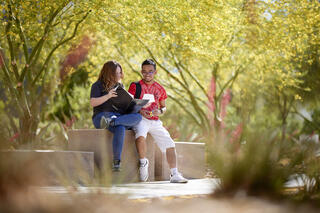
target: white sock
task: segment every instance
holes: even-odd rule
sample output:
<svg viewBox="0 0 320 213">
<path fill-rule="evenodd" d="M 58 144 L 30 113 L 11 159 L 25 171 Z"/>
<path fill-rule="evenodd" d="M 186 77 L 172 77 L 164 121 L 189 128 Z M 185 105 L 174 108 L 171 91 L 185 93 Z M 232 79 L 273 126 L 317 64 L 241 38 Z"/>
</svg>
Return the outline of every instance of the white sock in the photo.
<svg viewBox="0 0 320 213">
<path fill-rule="evenodd" d="M 176 168 L 171 168 L 170 171 L 171 171 L 171 175 L 174 175 L 178 173 L 178 169 Z"/>
<path fill-rule="evenodd" d="M 147 161 L 147 158 L 141 158 L 143 159 L 139 159 L 140 163 L 140 164 L 144 165 Z"/>
</svg>

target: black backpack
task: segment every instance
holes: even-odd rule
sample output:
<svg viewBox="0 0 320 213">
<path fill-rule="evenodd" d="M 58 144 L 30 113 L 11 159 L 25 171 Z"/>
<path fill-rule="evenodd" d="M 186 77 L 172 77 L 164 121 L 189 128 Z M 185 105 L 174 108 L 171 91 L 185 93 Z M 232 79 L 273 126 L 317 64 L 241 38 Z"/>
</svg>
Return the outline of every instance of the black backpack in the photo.
<svg viewBox="0 0 320 213">
<path fill-rule="evenodd" d="M 140 99 L 141 91 L 141 83 L 140 85 L 139 81 L 135 82 L 132 82 L 130 86 L 133 84 L 137 85 L 136 86 L 136 91 L 134 95 L 135 100 L 136 99 Z M 126 111 L 126 113 L 130 113 L 134 108 L 135 107 L 135 103 L 133 102 L 131 102 L 131 103 Z"/>
<path fill-rule="evenodd" d="M 134 97 L 136 99 L 140 99 L 141 91 L 141 85 L 139 81 L 136 82 L 134 82 L 130 84 L 135 84 L 136 86 L 136 91 Z"/>
</svg>

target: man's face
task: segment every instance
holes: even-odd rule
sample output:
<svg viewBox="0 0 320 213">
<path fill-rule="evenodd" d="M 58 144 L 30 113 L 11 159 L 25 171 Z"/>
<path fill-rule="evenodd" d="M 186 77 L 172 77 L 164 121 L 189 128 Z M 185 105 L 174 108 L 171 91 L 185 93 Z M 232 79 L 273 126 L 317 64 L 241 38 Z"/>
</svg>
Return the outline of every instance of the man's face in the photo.
<svg viewBox="0 0 320 213">
<path fill-rule="evenodd" d="M 142 68 L 141 72 L 143 77 L 143 80 L 147 82 L 152 82 L 156 73 L 156 70 L 155 70 L 153 65 L 143 65 Z"/>
</svg>

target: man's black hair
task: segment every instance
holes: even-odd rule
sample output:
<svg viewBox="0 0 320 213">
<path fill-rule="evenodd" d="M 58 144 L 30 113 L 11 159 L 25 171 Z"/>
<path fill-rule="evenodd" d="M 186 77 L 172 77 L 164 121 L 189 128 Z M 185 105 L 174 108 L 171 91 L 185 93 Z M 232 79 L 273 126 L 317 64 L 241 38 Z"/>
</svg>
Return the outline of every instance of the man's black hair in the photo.
<svg viewBox="0 0 320 213">
<path fill-rule="evenodd" d="M 143 62 L 141 66 L 141 68 L 145 65 L 153 65 L 153 66 L 156 71 L 156 63 L 151 59 L 147 59 L 144 61 Z"/>
</svg>

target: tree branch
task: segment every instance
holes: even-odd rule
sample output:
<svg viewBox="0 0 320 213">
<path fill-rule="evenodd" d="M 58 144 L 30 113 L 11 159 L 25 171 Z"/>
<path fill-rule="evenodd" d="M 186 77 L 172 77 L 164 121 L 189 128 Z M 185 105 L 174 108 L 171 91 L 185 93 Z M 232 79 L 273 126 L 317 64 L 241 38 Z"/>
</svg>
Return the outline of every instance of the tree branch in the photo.
<svg viewBox="0 0 320 213">
<path fill-rule="evenodd" d="M 10 125 L 11 127 L 14 131 L 16 134 L 18 131 L 18 129 L 15 123 L 14 124 L 14 120 L 13 120 L 11 115 L 10 114 L 6 109 L 5 107 L 5 109 L 6 113 L 5 113 L 7 117 L 9 120 Z"/>
<path fill-rule="evenodd" d="M 189 91 L 184 91 L 185 90 L 180 91 L 172 85 L 168 85 L 165 83 L 161 82 L 161 84 L 166 85 L 177 95 L 178 95 L 180 100 L 181 100 L 185 103 L 188 103 L 189 106 L 193 106 L 191 107 L 193 108 L 195 113 L 198 114 L 199 117 L 201 121 L 201 123 L 206 124 L 207 124 L 209 128 L 209 121 L 206 116 L 206 115 L 203 110 L 202 110 L 198 104 L 197 100 L 203 102 L 201 99 L 195 96 L 191 93 L 191 95 Z M 190 100 L 186 99 L 183 94 L 185 92 L 187 93 Z M 173 99 L 173 96 L 172 97 Z"/>
<path fill-rule="evenodd" d="M 194 107 L 195 111 L 199 116 L 201 120 L 202 124 L 203 123 L 209 124 L 209 120 L 208 120 L 206 115 L 199 105 L 197 101 L 193 92 L 189 89 L 187 91 L 187 92 L 191 101 L 192 106 Z M 183 81 L 187 87 L 190 88 L 184 75 L 182 71 L 183 70 L 179 70 L 179 73 Z M 179 67 L 177 63 L 174 64 Z"/>
<path fill-rule="evenodd" d="M 76 25 L 75 27 L 72 35 L 66 39 L 57 44 L 51 51 L 47 57 L 44 64 L 43 65 L 41 69 L 36 76 L 32 83 L 32 85 L 36 85 L 35 84 L 40 76 L 46 68 L 53 54 L 58 48 L 72 39 L 76 36 L 77 30 L 79 26 L 86 18 L 90 12 L 89 10 Z"/>
<path fill-rule="evenodd" d="M 113 45 L 119 54 L 130 68 L 131 68 L 132 71 L 140 77 L 141 77 L 140 72 L 138 70 L 134 69 L 132 65 L 131 64 L 124 55 L 122 51 L 121 51 L 117 45 Z"/>
<path fill-rule="evenodd" d="M 71 5 L 70 6 L 66 8 L 63 12 L 60 13 L 58 17 L 55 18 L 58 19 L 62 17 L 71 7 L 72 9 L 72 4 L 69 4 L 70 3 L 70 0 L 68 4 Z M 84 12 L 85 11 L 82 11 L 76 14 L 73 14 L 67 17 L 64 18 L 67 19 L 74 17 L 72 16 L 76 16 Z M 54 23 L 53 22 L 52 27 L 54 27 L 60 24 L 61 22 L 59 21 Z M 63 9 L 65 7 L 64 5 Z"/>
<path fill-rule="evenodd" d="M 220 91 L 217 97 L 217 100 L 220 100 L 221 96 L 222 95 L 224 91 L 229 85 L 230 84 L 232 85 L 235 80 L 237 79 L 238 75 L 241 71 L 242 70 L 243 70 L 241 65 L 240 65 L 235 72 L 234 76 L 231 78 L 224 84 L 220 90 Z"/>
<path fill-rule="evenodd" d="M 52 13 L 49 19 L 49 20 L 46 25 L 45 28 L 43 35 L 39 41 L 38 41 L 36 46 L 35 47 L 32 51 L 29 58 L 28 64 L 31 66 L 36 62 L 43 46 L 44 42 L 45 41 L 47 37 L 51 27 L 52 27 L 52 23 L 59 12 L 65 7 L 66 3 L 64 3 Z M 34 60 L 33 57 L 36 56 L 36 57 Z"/>
<path fill-rule="evenodd" d="M 13 85 L 14 85 L 10 76 L 8 67 L 7 66 L 5 59 L 4 59 L 2 54 L 0 54 L 0 60 L 2 60 L 2 65 L 3 63 L 2 70 L 4 71 L 4 75 L 7 80 L 4 82 L 8 87 L 11 93 L 12 94 L 13 94 L 15 98 L 14 99 L 17 105 L 19 106 L 19 97 L 15 88 Z M 19 114 L 22 112 L 18 111 Z M 19 107 L 18 109 L 20 109 Z"/>
<path fill-rule="evenodd" d="M 18 17 L 16 15 L 15 20 L 15 21 L 17 25 L 19 32 L 19 36 L 22 42 L 25 59 L 26 63 L 27 62 L 29 57 L 27 45 L 27 41 L 21 25 L 21 23 Z M 21 76 L 23 75 L 20 76 L 20 81 L 22 81 L 23 77 L 21 80 Z"/>
<path fill-rule="evenodd" d="M 200 115 L 200 119 L 201 119 L 203 123 L 205 123 L 204 120 L 208 121 L 206 123 L 206 124 L 209 129 L 209 121 L 202 109 L 198 106 L 198 104 L 192 95 L 192 93 L 186 85 L 182 82 L 168 70 L 160 63 L 157 60 L 150 49 L 149 48 L 140 38 L 135 32 L 127 28 L 114 17 L 111 17 L 113 21 L 114 22 L 127 31 L 131 32 L 135 37 L 138 41 L 138 42 L 142 44 L 143 46 L 147 51 L 156 63 L 173 79 L 177 82 L 187 91 L 188 91 L 190 97 L 194 108 L 196 109 L 196 113 Z M 201 114 L 203 115 L 205 116 L 201 116 Z"/>
<path fill-rule="evenodd" d="M 13 68 L 13 70 L 16 80 L 19 81 L 19 75 L 18 68 L 16 64 L 14 52 L 13 44 L 11 39 L 10 32 L 9 32 L 12 26 L 13 18 L 12 10 L 10 2 L 8 6 L 9 8 L 9 15 L 8 24 L 6 26 L 6 37 L 8 42 L 10 55 L 11 65 Z"/>
<path fill-rule="evenodd" d="M 177 99 L 169 94 L 168 93 L 168 97 L 172 99 L 174 101 L 188 114 L 200 128 L 201 127 L 203 126 L 201 124 L 193 114 L 193 113 L 187 110 L 187 107 L 184 106 L 179 99 Z"/>
<path fill-rule="evenodd" d="M 116 24 L 117 24 L 122 28 L 127 31 L 128 31 L 134 35 L 134 36 L 138 41 L 138 42 L 142 44 L 143 46 L 147 51 L 150 55 L 153 60 L 168 74 L 171 78 L 175 80 L 182 86 L 186 89 L 188 89 L 179 79 L 170 73 L 170 71 L 166 69 L 163 65 L 159 63 L 155 57 L 152 52 L 148 47 L 140 38 L 135 32 L 127 28 L 116 19 L 118 18 L 112 17 L 111 17 Z"/>
<path fill-rule="evenodd" d="M 175 61 L 176 66 L 180 68 L 186 72 L 192 79 L 193 80 L 195 81 L 198 86 L 204 94 L 207 98 L 208 97 L 208 93 L 207 92 L 200 82 L 196 77 L 195 75 L 191 73 L 187 67 L 182 64 L 182 62 L 174 57 L 172 52 L 170 51 L 172 59 Z"/>
<path fill-rule="evenodd" d="M 293 109 L 294 107 L 294 111 L 292 113 L 296 114 L 300 116 L 302 118 L 308 123 L 315 129 L 318 131 L 320 131 L 319 124 L 312 121 L 311 121 L 302 114 L 299 112 L 298 111 L 294 106 Z"/>
</svg>

